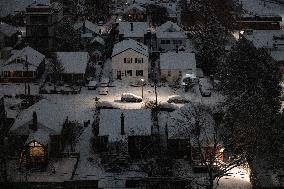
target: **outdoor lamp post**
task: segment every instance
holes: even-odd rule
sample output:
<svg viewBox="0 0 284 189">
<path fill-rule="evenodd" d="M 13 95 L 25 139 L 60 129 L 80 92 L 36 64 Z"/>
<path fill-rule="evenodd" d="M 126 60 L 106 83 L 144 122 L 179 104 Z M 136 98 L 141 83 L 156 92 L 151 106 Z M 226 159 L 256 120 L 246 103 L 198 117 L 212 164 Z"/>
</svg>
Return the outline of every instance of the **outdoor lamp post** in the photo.
<svg viewBox="0 0 284 189">
<path fill-rule="evenodd" d="M 142 91 L 142 99 L 143 97 L 143 89 L 144 83 L 144 79 L 141 79 L 141 83 Z"/>
</svg>

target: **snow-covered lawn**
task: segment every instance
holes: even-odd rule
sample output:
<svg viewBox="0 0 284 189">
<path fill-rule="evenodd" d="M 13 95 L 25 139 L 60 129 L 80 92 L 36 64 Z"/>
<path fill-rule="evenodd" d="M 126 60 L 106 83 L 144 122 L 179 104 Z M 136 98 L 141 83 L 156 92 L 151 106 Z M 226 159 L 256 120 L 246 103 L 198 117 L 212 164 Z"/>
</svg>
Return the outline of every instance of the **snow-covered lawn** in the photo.
<svg viewBox="0 0 284 189">
<path fill-rule="evenodd" d="M 7 172 L 9 182 L 10 181 L 25 182 L 25 181 L 34 182 L 61 182 L 70 180 L 72 176 L 72 172 L 74 169 L 75 164 L 77 160 L 77 158 L 61 158 L 60 160 L 56 160 L 54 159 L 49 161 L 49 164 L 46 171 L 29 171 L 24 168 L 22 168 L 21 172 L 19 169 L 19 161 L 17 160 L 9 160 L 7 164 L 8 170 L 8 174 Z"/>
<path fill-rule="evenodd" d="M 230 176 L 225 176 L 220 179 L 219 182 L 217 189 L 250 189 L 252 186 L 249 179 L 249 175 L 245 169 L 241 167 L 236 167 L 229 171 Z M 201 184 L 205 184 L 203 183 L 206 182 L 206 174 L 202 173 L 194 173 L 188 161 L 187 161 L 180 159 L 179 160 L 175 160 L 174 169 L 173 174 L 174 172 L 174 176 L 181 177 L 186 179 L 193 180 L 194 188 L 199 189 L 203 188 L 199 185 Z M 215 186 L 216 188 L 217 184 L 215 181 Z"/>
</svg>

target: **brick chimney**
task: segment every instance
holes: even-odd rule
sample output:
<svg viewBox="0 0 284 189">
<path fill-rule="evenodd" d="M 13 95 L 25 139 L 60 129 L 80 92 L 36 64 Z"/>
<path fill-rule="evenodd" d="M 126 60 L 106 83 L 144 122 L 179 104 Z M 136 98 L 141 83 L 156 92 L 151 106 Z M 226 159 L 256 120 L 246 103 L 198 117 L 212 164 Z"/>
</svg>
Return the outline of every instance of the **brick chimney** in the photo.
<svg viewBox="0 0 284 189">
<path fill-rule="evenodd" d="M 121 121 L 121 135 L 125 135 L 125 117 L 123 113 L 122 112 L 120 117 Z"/>
<path fill-rule="evenodd" d="M 133 31 L 133 23 L 131 21 L 130 25 L 131 27 L 131 31 Z"/>
<path fill-rule="evenodd" d="M 36 112 L 33 112 L 33 117 L 32 122 L 29 126 L 30 129 L 34 131 L 37 131 L 38 127 L 37 115 Z"/>
</svg>

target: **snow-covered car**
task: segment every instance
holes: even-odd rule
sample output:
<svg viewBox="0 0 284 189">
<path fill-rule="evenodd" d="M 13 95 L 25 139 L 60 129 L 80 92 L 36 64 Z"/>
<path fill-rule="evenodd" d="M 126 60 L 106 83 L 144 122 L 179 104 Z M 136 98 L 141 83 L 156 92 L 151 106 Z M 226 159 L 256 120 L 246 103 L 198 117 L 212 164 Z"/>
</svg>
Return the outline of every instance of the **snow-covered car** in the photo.
<svg viewBox="0 0 284 189">
<path fill-rule="evenodd" d="M 99 90 L 99 95 L 107 95 L 108 93 L 108 87 L 101 87 Z"/>
<path fill-rule="evenodd" d="M 158 105 L 161 111 L 170 111 L 171 112 L 177 110 L 179 107 L 177 105 L 166 102 L 160 102 Z"/>
<path fill-rule="evenodd" d="M 100 101 L 102 102 L 98 102 L 96 105 L 96 108 L 101 109 L 119 109 L 119 107 L 113 103 L 112 102 L 104 101 Z"/>
<path fill-rule="evenodd" d="M 169 96 L 167 102 L 170 103 L 178 103 L 176 104 L 181 103 L 186 103 L 191 102 L 189 100 L 184 97 L 183 97 L 179 95 L 171 95 L 173 96 Z"/>
<path fill-rule="evenodd" d="M 211 92 L 212 86 L 209 82 L 208 79 L 204 78 L 200 78 L 199 82 L 199 86 L 200 94 L 204 97 L 209 97 L 211 96 Z"/>
<path fill-rule="evenodd" d="M 104 21 L 99 21 L 98 24 L 98 26 L 103 26 L 104 25 Z"/>
<path fill-rule="evenodd" d="M 102 78 L 100 84 L 101 87 L 107 87 L 108 86 L 110 81 L 109 78 Z"/>
<path fill-rule="evenodd" d="M 88 90 L 95 90 L 97 87 L 97 82 L 93 80 L 91 80 L 87 85 Z"/>
<path fill-rule="evenodd" d="M 142 97 L 135 95 L 131 93 L 123 93 L 121 97 L 121 101 L 124 102 L 142 102 Z"/>
</svg>

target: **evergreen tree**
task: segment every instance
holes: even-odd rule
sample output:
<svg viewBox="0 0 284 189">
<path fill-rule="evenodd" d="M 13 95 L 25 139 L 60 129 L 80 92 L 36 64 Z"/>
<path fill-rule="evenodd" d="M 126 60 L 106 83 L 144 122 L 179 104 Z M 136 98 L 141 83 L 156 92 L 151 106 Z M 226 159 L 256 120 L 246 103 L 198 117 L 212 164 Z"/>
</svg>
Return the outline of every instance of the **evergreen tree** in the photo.
<svg viewBox="0 0 284 189">
<path fill-rule="evenodd" d="M 149 15 L 151 19 L 151 23 L 154 25 L 160 25 L 164 23 L 169 20 L 169 16 L 166 8 L 164 7 L 159 6 L 159 5 L 150 4 L 146 7 L 147 13 L 147 15 Z"/>
<path fill-rule="evenodd" d="M 55 41 L 54 45 L 55 51 L 78 51 L 80 47 L 80 35 L 73 27 L 69 21 L 65 20 L 63 21 L 62 21 L 56 29 L 55 34 Z"/>
<path fill-rule="evenodd" d="M 279 85 L 280 79 L 280 74 L 278 66 L 264 49 L 256 49 L 252 43 L 243 38 L 242 37 L 232 49 L 227 59 L 220 68 L 221 72 L 220 77 L 221 82 L 220 89 L 226 97 L 225 108 L 224 140 L 230 145 L 230 149 L 234 151 L 238 154 L 245 154 L 249 162 L 257 155 L 271 150 L 272 146 L 270 142 L 275 132 L 272 128 L 275 122 L 275 118 L 279 111 L 280 105 L 279 97 L 280 93 L 280 89 Z"/>
</svg>

